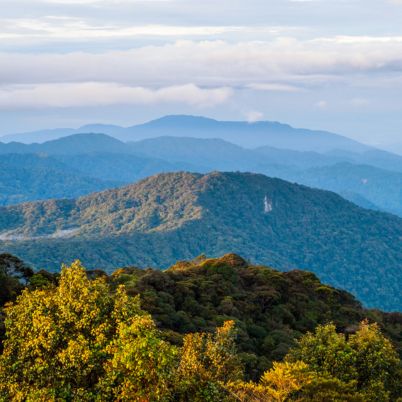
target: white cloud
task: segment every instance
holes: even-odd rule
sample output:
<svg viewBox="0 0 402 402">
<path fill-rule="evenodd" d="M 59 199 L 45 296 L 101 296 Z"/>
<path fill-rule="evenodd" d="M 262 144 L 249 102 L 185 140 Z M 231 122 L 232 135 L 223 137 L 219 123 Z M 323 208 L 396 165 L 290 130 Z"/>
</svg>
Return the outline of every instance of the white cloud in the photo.
<svg viewBox="0 0 402 402">
<path fill-rule="evenodd" d="M 115 82 L 131 86 L 163 86 L 182 85 L 192 82 L 199 86 L 247 86 L 255 90 L 278 91 L 294 91 L 298 88 L 307 88 L 311 86 L 327 85 L 331 80 L 349 80 L 354 86 L 359 82 L 358 78 L 365 74 L 371 77 L 371 84 L 388 73 L 402 72 L 402 44 L 399 40 L 382 42 L 376 41 L 357 40 L 349 42 L 303 41 L 290 38 L 280 38 L 268 42 L 249 42 L 231 43 L 223 41 L 177 41 L 173 43 L 156 46 L 144 46 L 129 50 L 94 53 L 77 52 L 65 54 L 22 54 L 0 53 L 0 83 L 10 84 L 94 81 Z M 375 75 L 371 72 L 382 73 Z"/>
<path fill-rule="evenodd" d="M 249 123 L 252 123 L 263 120 L 264 116 L 264 115 L 262 112 L 256 111 L 253 110 L 246 113 L 246 118 Z"/>
<path fill-rule="evenodd" d="M 106 39 L 132 38 L 139 37 L 181 37 L 214 36 L 232 32 L 240 32 L 248 29 L 246 27 L 236 26 L 203 26 L 161 25 L 152 24 L 146 25 L 98 24 L 92 24 L 84 19 L 76 17 L 60 16 L 45 16 L 45 17 L 34 19 L 30 18 L 0 19 L 0 41 L 11 40 L 18 41 L 23 44 L 43 43 L 54 41 L 98 41 Z M 266 29 L 275 32 L 275 27 Z"/>
<path fill-rule="evenodd" d="M 259 91 L 286 92 L 298 92 L 303 90 L 303 89 L 296 86 L 292 85 L 277 83 L 252 83 L 247 86 L 247 88 Z"/>
<path fill-rule="evenodd" d="M 46 108 L 58 108 L 114 105 L 119 104 L 140 104 L 147 105 L 159 103 L 180 103 L 198 107 L 209 107 L 226 102 L 232 94 L 231 88 L 200 88 L 195 85 L 191 84 L 153 89 L 141 87 L 133 87 L 123 86 L 113 83 L 105 83 L 89 82 L 87 83 L 65 83 L 43 84 L 27 86 L 23 85 L 0 88 L 0 108 L 5 109 L 31 108 L 35 109 Z"/>
</svg>

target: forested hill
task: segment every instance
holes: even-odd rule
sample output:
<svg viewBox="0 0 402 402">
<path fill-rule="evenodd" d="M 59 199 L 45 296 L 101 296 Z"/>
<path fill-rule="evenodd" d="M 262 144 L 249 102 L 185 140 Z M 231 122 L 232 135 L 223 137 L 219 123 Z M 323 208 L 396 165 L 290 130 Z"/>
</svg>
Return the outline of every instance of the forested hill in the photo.
<svg viewBox="0 0 402 402">
<path fill-rule="evenodd" d="M 351 294 L 322 284 L 314 274 L 297 270 L 283 273 L 268 267 L 251 265 L 238 255 L 229 254 L 214 260 L 201 256 L 192 261 L 181 261 L 164 271 L 131 267 L 121 268 L 108 275 L 101 270 L 86 271 L 78 260 L 57 275 L 44 271 L 35 273 L 14 256 L 1 254 L 0 259 L 0 306 L 9 301 L 0 315 L 0 399 L 5 401 L 18 400 L 54 400 L 71 401 L 96 401 L 101 394 L 103 401 L 228 401 L 305 401 L 392 402 L 402 395 L 400 362 L 402 314 L 363 309 Z"/>
<path fill-rule="evenodd" d="M 295 338 L 308 331 L 312 331 L 319 324 L 334 322 L 339 330 L 346 333 L 354 331 L 360 321 L 367 318 L 380 324 L 402 355 L 402 314 L 367 310 L 349 293 L 325 285 L 313 274 L 298 270 L 282 273 L 268 267 L 251 265 L 238 255 L 229 254 L 212 260 L 202 256 L 194 260 L 178 262 L 165 271 L 147 269 L 127 268 L 116 270 L 109 278 L 112 288 L 123 283 L 130 295 L 140 294 L 143 308 L 151 313 L 158 325 L 162 328 L 180 334 L 197 331 L 211 331 L 223 321 L 228 319 L 235 320 L 239 329 L 238 344 L 239 350 L 251 376 L 269 367 L 273 360 L 282 360 Z"/>
<path fill-rule="evenodd" d="M 67 263 L 78 257 L 90 268 L 101 267 L 112 269 L 117 266 L 132 265 L 166 267 L 179 259 L 190 259 L 202 253 L 214 256 L 234 251 L 254 262 L 270 265 L 283 270 L 295 268 L 313 271 L 325 282 L 350 291 L 368 306 L 392 310 L 402 310 L 400 295 L 402 279 L 402 220 L 394 216 L 360 208 L 333 193 L 317 190 L 256 174 L 230 173 L 193 174 L 187 173 L 159 174 L 130 186 L 82 197 L 76 200 L 30 203 L 1 209 L 0 222 L 1 251 L 11 252 L 38 267 L 58 269 L 62 262 Z"/>
</svg>

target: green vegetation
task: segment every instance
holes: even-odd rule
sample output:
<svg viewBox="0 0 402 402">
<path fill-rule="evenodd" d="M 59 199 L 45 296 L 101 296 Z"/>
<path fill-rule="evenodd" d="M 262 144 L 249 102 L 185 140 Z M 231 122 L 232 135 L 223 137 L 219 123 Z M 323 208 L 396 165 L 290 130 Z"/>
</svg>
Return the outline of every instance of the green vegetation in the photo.
<svg viewBox="0 0 402 402">
<path fill-rule="evenodd" d="M 78 170 L 74 169 L 68 164 L 64 164 L 50 157 L 35 155 L 7 154 L 0 157 L 0 205 L 7 205 L 36 200 L 42 200 L 50 198 L 72 198 L 93 192 L 115 187 L 121 184 L 119 180 L 112 181 L 86 176 Z"/>
<path fill-rule="evenodd" d="M 227 255 L 219 259 L 200 258 L 195 261 L 178 263 L 165 272 L 132 268 L 120 269 L 108 276 L 101 271 L 85 271 L 79 262 L 63 268 L 61 274 L 33 273 L 22 269 L 5 270 L 5 276 L 27 280 L 27 289 L 4 308 L 6 333 L 0 358 L 0 400 L 9 401 L 208 401 L 247 402 L 282 401 L 331 401 L 392 402 L 401 396 L 401 363 L 396 350 L 400 341 L 401 316 L 365 310 L 347 293 L 324 286 L 311 274 L 298 271 L 282 273 L 265 268 L 250 266 L 237 255 Z M 271 354 L 276 340 L 290 340 L 276 357 Z M 24 264 L 10 256 L 2 256 L 3 265 L 9 267 Z M 370 323 L 361 317 L 377 320 L 380 324 Z"/>
<path fill-rule="evenodd" d="M 110 271 L 117 266 L 134 265 L 164 268 L 181 259 L 191 259 L 204 252 L 213 257 L 233 251 L 256 263 L 270 265 L 282 270 L 297 268 L 312 271 L 324 282 L 351 292 L 368 307 L 381 308 L 388 311 L 401 311 L 402 257 L 402 220 L 392 215 L 362 209 L 329 192 L 316 190 L 255 174 L 231 173 L 213 173 L 206 175 L 183 173 L 172 173 L 151 177 L 131 186 L 90 195 L 74 200 L 60 200 L 12 206 L 0 209 L 0 251 L 14 254 L 38 268 L 57 269 L 62 262 L 70 263 L 77 257 L 89 268 L 101 267 Z M 272 211 L 264 211 L 265 196 L 271 205 Z"/>
<path fill-rule="evenodd" d="M 229 319 L 235 321 L 238 333 L 237 346 L 248 376 L 255 379 L 276 360 L 282 360 L 297 338 L 308 331 L 312 331 L 319 325 L 330 321 L 336 324 L 337 328 L 345 332 L 353 332 L 361 321 L 367 318 L 380 324 L 384 332 L 393 339 L 398 349 L 402 352 L 402 314 L 383 313 L 379 311 L 363 309 L 358 301 L 346 292 L 323 285 L 314 274 L 298 270 L 282 273 L 270 268 L 250 265 L 237 255 L 230 254 L 217 259 L 206 259 L 202 256 L 191 262 L 179 262 L 165 271 L 130 268 L 116 270 L 108 279 L 113 289 L 124 283 L 128 295 L 141 295 L 141 306 L 152 315 L 159 326 L 169 331 L 173 341 L 181 334 L 198 331 L 209 332 Z"/>
</svg>

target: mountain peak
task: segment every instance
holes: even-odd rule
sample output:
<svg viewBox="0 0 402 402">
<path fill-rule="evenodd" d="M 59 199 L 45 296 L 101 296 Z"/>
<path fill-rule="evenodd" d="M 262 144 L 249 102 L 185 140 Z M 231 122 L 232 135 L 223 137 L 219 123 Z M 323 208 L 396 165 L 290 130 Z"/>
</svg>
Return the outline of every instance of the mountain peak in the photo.
<svg viewBox="0 0 402 402">
<path fill-rule="evenodd" d="M 169 115 L 156 119 L 155 119 L 141 125 L 142 126 L 166 126 L 164 125 L 171 126 L 171 125 L 178 126 L 196 126 L 200 125 L 202 126 L 212 124 L 218 124 L 219 121 L 209 118 L 201 116 L 187 115 Z"/>
</svg>

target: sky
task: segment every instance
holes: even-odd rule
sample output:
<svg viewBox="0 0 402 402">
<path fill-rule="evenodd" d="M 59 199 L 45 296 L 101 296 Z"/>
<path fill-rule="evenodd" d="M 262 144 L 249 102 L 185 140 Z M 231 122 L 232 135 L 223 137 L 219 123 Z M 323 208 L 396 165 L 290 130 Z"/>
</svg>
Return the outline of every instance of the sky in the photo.
<svg viewBox="0 0 402 402">
<path fill-rule="evenodd" d="M 201 115 L 223 120 L 279 121 L 300 127 L 333 131 L 369 144 L 382 145 L 402 142 L 402 0 L 110 0 L 0 0 L 0 135 L 56 127 L 76 127 L 91 123 L 102 123 L 129 126 L 169 114 L 186 114 Z"/>
</svg>

